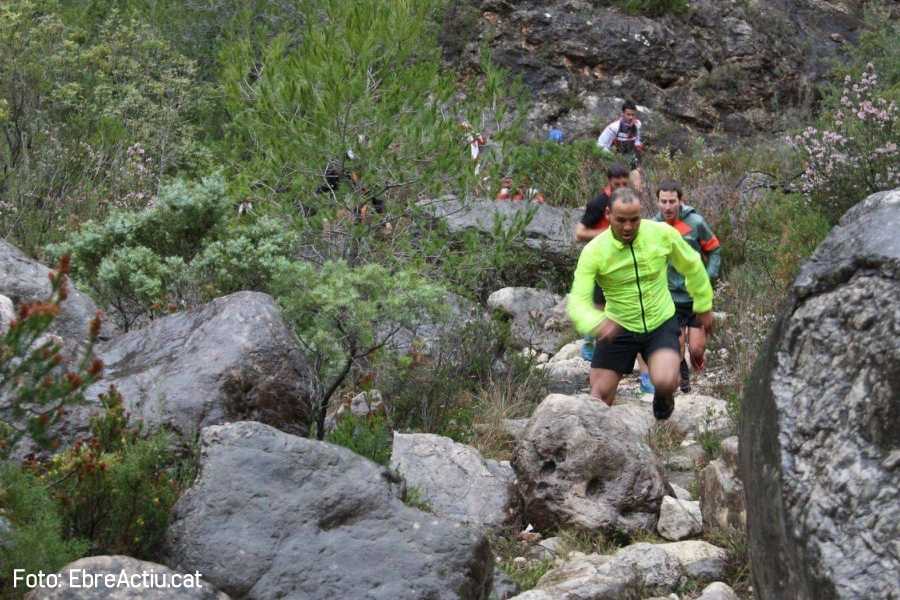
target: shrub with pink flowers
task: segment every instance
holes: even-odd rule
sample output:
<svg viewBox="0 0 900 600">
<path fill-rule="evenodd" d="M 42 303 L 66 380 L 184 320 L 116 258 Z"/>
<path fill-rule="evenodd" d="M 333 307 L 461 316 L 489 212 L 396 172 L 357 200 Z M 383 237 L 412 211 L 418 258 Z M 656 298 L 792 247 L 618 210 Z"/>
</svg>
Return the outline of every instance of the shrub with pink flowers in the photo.
<svg viewBox="0 0 900 600">
<path fill-rule="evenodd" d="M 895 101 L 885 98 L 881 92 L 878 75 L 870 62 L 857 81 L 846 75 L 836 106 L 824 115 L 818 127 L 808 127 L 803 132 L 789 140 L 802 155 L 804 168 L 801 178 L 802 191 L 812 201 L 826 209 L 832 221 L 836 222 L 848 208 L 871 193 L 900 186 L 900 112 Z"/>
</svg>

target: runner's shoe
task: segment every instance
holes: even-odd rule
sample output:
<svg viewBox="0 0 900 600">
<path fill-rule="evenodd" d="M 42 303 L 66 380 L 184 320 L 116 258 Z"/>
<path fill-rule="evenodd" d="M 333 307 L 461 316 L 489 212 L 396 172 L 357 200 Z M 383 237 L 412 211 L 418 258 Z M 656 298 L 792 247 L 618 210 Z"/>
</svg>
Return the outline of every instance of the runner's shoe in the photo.
<svg viewBox="0 0 900 600">
<path fill-rule="evenodd" d="M 580 351 L 581 357 L 586 361 L 591 363 L 594 351 L 594 341 L 593 337 L 585 337 L 584 342 Z"/>
<path fill-rule="evenodd" d="M 660 394 L 654 394 L 653 405 L 653 409 L 654 415 L 657 420 L 665 420 L 669 418 L 674 410 L 675 405 L 674 400 L 674 396 L 665 397 Z"/>
<path fill-rule="evenodd" d="M 681 380 L 680 385 L 680 390 L 685 393 L 689 393 L 691 391 L 690 378 L 690 371 L 686 360 L 682 359 L 680 366 L 680 376 Z"/>
<path fill-rule="evenodd" d="M 640 380 L 640 389 L 642 394 L 655 394 L 655 388 L 651 381 L 648 373 L 641 373 L 639 378 Z"/>
</svg>

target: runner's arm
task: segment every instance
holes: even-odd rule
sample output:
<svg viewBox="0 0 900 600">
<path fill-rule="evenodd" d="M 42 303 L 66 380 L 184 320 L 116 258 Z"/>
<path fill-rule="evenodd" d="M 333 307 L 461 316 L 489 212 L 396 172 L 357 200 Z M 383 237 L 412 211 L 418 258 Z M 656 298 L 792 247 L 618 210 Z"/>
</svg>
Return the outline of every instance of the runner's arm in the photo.
<svg viewBox="0 0 900 600">
<path fill-rule="evenodd" d="M 642 154 L 644 149 L 643 144 L 641 137 L 641 124 L 640 120 L 636 120 L 635 146 L 635 148 L 638 154 Z"/>
<path fill-rule="evenodd" d="M 687 290 L 693 301 L 693 308 L 695 313 L 700 314 L 710 311 L 712 307 L 713 293 L 709 277 L 700 255 L 684 241 L 680 233 L 673 228 L 669 228 L 666 233 L 670 239 L 671 246 L 669 260 L 676 270 L 684 276 Z"/>
<path fill-rule="evenodd" d="M 721 250 L 719 241 L 705 220 L 702 220 L 698 228 L 698 239 L 701 249 L 707 260 L 707 265 L 706 269 L 710 279 L 714 280 L 718 278 L 721 266 Z"/>
<path fill-rule="evenodd" d="M 598 138 L 597 142 L 597 146 L 604 150 L 611 151 L 617 133 L 616 128 L 617 120 L 606 127 Z"/>
<path fill-rule="evenodd" d="M 593 333 L 606 317 L 605 312 L 596 308 L 593 301 L 593 292 L 596 278 L 597 266 L 597 258 L 586 246 L 586 250 L 582 251 L 575 272 L 572 287 L 567 300 L 567 312 L 577 331 L 581 334 Z"/>
</svg>

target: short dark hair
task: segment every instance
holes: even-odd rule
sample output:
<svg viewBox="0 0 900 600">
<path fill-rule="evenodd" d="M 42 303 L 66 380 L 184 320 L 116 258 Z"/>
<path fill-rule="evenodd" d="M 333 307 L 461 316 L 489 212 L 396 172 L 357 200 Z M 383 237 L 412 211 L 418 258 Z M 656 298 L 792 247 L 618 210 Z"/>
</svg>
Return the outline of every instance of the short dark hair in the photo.
<svg viewBox="0 0 900 600">
<path fill-rule="evenodd" d="M 629 177 L 630 173 L 629 169 L 625 165 L 621 163 L 614 163 L 607 167 L 606 173 L 607 179 L 626 177 Z"/>
<path fill-rule="evenodd" d="M 624 112 L 626 109 L 637 110 L 637 106 L 635 102 L 633 100 L 629 99 L 623 102 L 621 111 Z"/>
<path fill-rule="evenodd" d="M 656 194 L 657 200 L 659 197 L 659 193 L 662 191 L 666 191 L 670 192 L 673 191 L 677 193 L 678 200 L 681 201 L 682 200 L 683 192 L 681 186 L 678 182 L 673 179 L 663 179 L 657 189 Z"/>
<path fill-rule="evenodd" d="M 612 209 L 613 205 L 617 202 L 624 204 L 629 204 L 640 201 L 638 195 L 631 189 L 627 187 L 623 187 L 614 191 L 609 202 L 609 208 Z"/>
</svg>

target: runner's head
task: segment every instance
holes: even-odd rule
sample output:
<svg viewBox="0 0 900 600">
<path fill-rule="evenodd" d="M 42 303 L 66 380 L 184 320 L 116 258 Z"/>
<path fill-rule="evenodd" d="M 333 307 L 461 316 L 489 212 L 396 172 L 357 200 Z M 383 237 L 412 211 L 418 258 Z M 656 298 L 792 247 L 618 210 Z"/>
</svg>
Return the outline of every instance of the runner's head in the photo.
<svg viewBox="0 0 900 600">
<path fill-rule="evenodd" d="M 638 197 L 634 191 L 627 187 L 616 190 L 611 197 L 609 213 L 610 227 L 615 238 L 624 243 L 631 243 L 637 235 L 641 219 L 641 204 Z"/>
<path fill-rule="evenodd" d="M 679 217 L 682 204 L 683 193 L 680 185 L 677 181 L 670 179 L 666 179 L 661 182 L 657 190 L 657 200 L 658 208 L 666 222 L 672 223 Z"/>
<path fill-rule="evenodd" d="M 637 115 L 637 107 L 635 102 L 631 100 L 626 100 L 622 106 L 622 118 L 625 122 L 629 124 L 633 123 Z"/>
<path fill-rule="evenodd" d="M 627 187 L 629 184 L 629 171 L 627 167 L 620 163 L 614 163 L 608 167 L 606 173 L 609 186 L 613 191 L 620 188 Z"/>
</svg>

